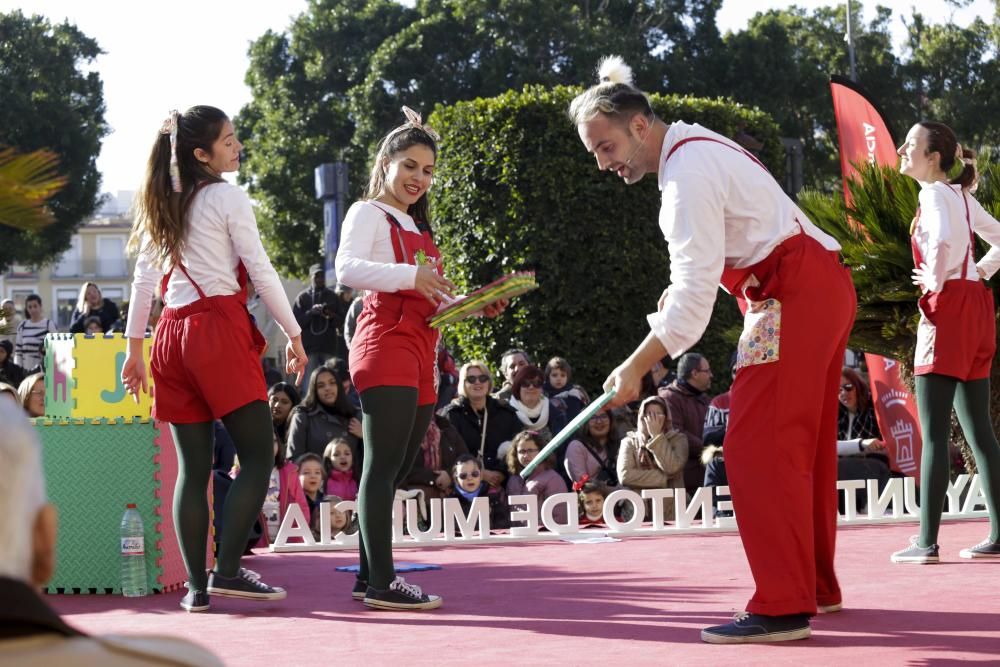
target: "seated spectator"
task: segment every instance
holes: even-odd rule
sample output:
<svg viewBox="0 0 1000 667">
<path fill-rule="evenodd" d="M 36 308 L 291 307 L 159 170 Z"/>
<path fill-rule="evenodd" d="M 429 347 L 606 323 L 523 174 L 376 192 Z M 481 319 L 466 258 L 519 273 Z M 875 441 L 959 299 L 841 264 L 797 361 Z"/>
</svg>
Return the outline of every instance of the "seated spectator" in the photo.
<svg viewBox="0 0 1000 667">
<path fill-rule="evenodd" d="M 554 402 L 561 405 L 567 423 L 577 416 L 590 401 L 586 391 L 578 385 L 572 384 L 572 369 L 568 362 L 563 357 L 553 357 L 546 365 L 544 373 L 545 381 L 544 392 L 547 397 Z"/>
<path fill-rule="evenodd" d="M 704 468 L 701 462 L 703 443 L 704 424 L 710 401 L 707 393 L 713 377 L 709 362 L 705 357 L 697 353 L 690 352 L 683 355 L 678 362 L 678 378 L 668 386 L 660 388 L 659 395 L 666 399 L 672 417 L 673 425 L 687 437 L 689 448 L 689 457 L 684 470 L 685 487 L 689 496 L 693 495 L 701 485 L 704 479 Z"/>
<path fill-rule="evenodd" d="M 465 442 L 448 417 L 438 414 L 432 419 L 421 445 L 421 449 L 411 470 L 400 486 L 407 490 L 418 490 L 423 491 L 425 499 L 449 497 L 453 483 L 450 473 L 458 457 L 469 453 Z"/>
<path fill-rule="evenodd" d="M 16 388 L 9 384 L 0 381 L 0 397 L 5 397 L 11 399 L 18 408 L 21 408 L 21 402 Z"/>
<path fill-rule="evenodd" d="M 18 392 L 20 403 L 22 407 L 29 417 L 35 418 L 44 416 L 45 412 L 45 390 L 44 375 L 41 373 L 36 373 L 26 377 L 21 383 L 18 388 Z"/>
<path fill-rule="evenodd" d="M 299 393 L 294 384 L 286 382 L 278 382 L 270 387 L 268 391 L 268 400 L 271 412 L 274 432 L 283 446 L 287 446 L 287 434 L 292 409 L 300 403 Z"/>
<path fill-rule="evenodd" d="M 0 525 L 0 642 L 0 662 L 12 665 L 71 665 L 85 667 L 120 665 L 148 666 L 169 664 L 184 667 L 219 666 L 223 664 L 214 654 L 187 640 L 162 636 L 89 636 L 67 625 L 39 594 L 38 589 L 46 585 L 54 573 L 57 538 L 57 521 L 55 508 L 47 503 L 41 457 L 41 447 L 36 432 L 16 407 L 0 399 L 0 424 L 4 424 L 4 435 L 0 443 L 0 505 L 5 513 Z"/>
<path fill-rule="evenodd" d="M 513 378 L 520 369 L 529 365 L 532 363 L 527 353 L 522 350 L 514 348 L 506 351 L 501 355 L 500 369 L 505 381 L 502 386 L 493 396 L 500 400 L 507 401 L 511 397 L 513 389 Z"/>
<path fill-rule="evenodd" d="M 618 445 L 610 435 L 612 415 L 610 409 L 604 409 L 591 417 L 587 423 L 582 426 L 575 439 L 570 442 L 565 452 L 565 470 L 571 482 L 577 482 L 585 477 L 589 480 L 602 482 L 612 487 L 618 486 L 619 481 L 617 475 L 617 453 Z"/>
<path fill-rule="evenodd" d="M 845 366 L 842 370 L 838 399 L 838 480 L 877 480 L 881 491 L 892 475 L 886 450 L 876 418 L 872 399 L 868 385 L 856 370 Z M 867 505 L 867 492 L 859 489 L 856 493 L 856 507 L 862 511 Z M 845 510 L 843 497 L 839 501 L 841 513 Z"/>
<path fill-rule="evenodd" d="M 348 367 L 348 363 L 344 358 L 338 357 L 334 357 L 324 362 L 324 366 L 332 370 L 340 383 L 341 389 L 348 398 L 350 402 L 356 409 L 360 410 L 361 406 L 360 397 L 353 383 Z"/>
<path fill-rule="evenodd" d="M 319 506 L 323 502 L 325 495 L 323 489 L 323 462 L 321 457 L 315 453 L 309 452 L 301 456 L 296 460 L 299 476 L 299 481 L 306 498 L 309 510 L 308 519 L 312 522 Z"/>
<path fill-rule="evenodd" d="M 526 479 L 522 479 L 521 472 L 533 460 L 548 441 L 537 431 L 523 431 L 515 437 L 506 457 L 509 474 L 506 487 L 507 496 L 530 494 L 537 496 L 539 510 L 547 498 L 555 494 L 568 492 L 564 479 L 555 471 L 555 454 L 550 455 L 538 465 Z M 567 519 L 565 505 L 559 504 L 553 512 L 553 518 L 557 523 L 565 524 Z"/>
<path fill-rule="evenodd" d="M 497 454 L 501 445 L 510 442 L 521 429 L 521 424 L 513 408 L 491 396 L 492 381 L 489 369 L 484 362 L 475 361 L 464 364 L 459 371 L 459 396 L 440 413 L 447 417 L 461 437 L 470 453 L 483 463 L 483 477 L 493 488 L 502 488 L 506 478 L 506 468 L 504 460 Z"/>
<path fill-rule="evenodd" d="M 348 513 L 336 508 L 336 505 L 345 499 L 335 495 L 326 495 L 321 502 L 327 504 L 330 518 L 330 537 L 335 538 L 339 533 L 347 531 L 350 524 L 350 518 Z M 321 540 L 321 531 L 322 503 L 313 515 L 310 524 L 310 528 L 314 538 L 317 542 Z"/>
<path fill-rule="evenodd" d="M 362 452 L 361 447 L 362 429 L 358 411 L 350 402 L 342 390 L 342 386 L 332 369 L 321 365 L 313 371 L 309 379 L 307 393 L 301 403 L 292 409 L 286 441 L 288 458 L 297 461 L 300 456 L 308 452 L 321 457 L 328 443 L 335 438 L 343 437 L 352 445 L 355 476 L 360 479 Z"/>
<path fill-rule="evenodd" d="M 95 335 L 99 335 L 104 333 L 104 329 L 101 322 L 100 318 L 96 316 L 91 316 L 86 318 L 84 325 L 84 331 L 83 333 Z"/>
<path fill-rule="evenodd" d="M 54 322 L 43 316 L 42 299 L 36 294 L 31 294 L 25 300 L 25 310 L 27 317 L 18 324 L 16 333 L 14 361 L 28 373 L 38 372 L 42 367 L 44 356 L 44 339 L 47 333 L 56 333 L 58 330 Z"/>
<path fill-rule="evenodd" d="M 724 486 L 728 488 L 728 480 L 723 453 L 723 447 L 725 431 L 716 431 L 706 440 L 702 455 L 702 463 L 706 469 L 703 486 L 707 488 Z M 713 488 L 713 516 L 718 517 L 729 517 L 733 515 L 732 510 L 718 510 L 719 501 L 731 501 L 731 497 L 727 494 L 720 494 Z"/>
<path fill-rule="evenodd" d="M 458 457 L 452 470 L 452 475 L 454 482 L 452 497 L 457 498 L 464 513 L 468 516 L 474 499 L 481 497 L 488 497 L 490 529 L 510 528 L 509 512 L 502 488 L 498 488 L 483 480 L 483 469 L 478 459 L 469 454 Z"/>
<path fill-rule="evenodd" d="M 259 548 L 266 548 L 275 540 L 285 515 L 290 505 L 294 503 L 300 507 L 305 517 L 310 517 L 310 508 L 299 478 L 297 466 L 285 458 L 285 449 L 275 437 L 274 442 L 274 463 L 267 492 L 262 508 L 260 521 L 262 529 L 260 539 L 255 546 Z M 234 462 L 230 476 L 234 479 L 239 473 L 238 457 Z"/>
<path fill-rule="evenodd" d="M 586 478 L 573 483 L 573 490 L 579 494 L 579 526 L 584 527 L 590 525 L 605 525 L 603 513 L 605 501 L 612 491 L 605 483 Z"/>
<path fill-rule="evenodd" d="M 6 383 L 11 385 L 18 386 L 28 373 L 23 368 L 14 362 L 13 357 L 13 353 L 14 345 L 8 340 L 0 340 L 0 382 Z"/>
<path fill-rule="evenodd" d="M 350 444 L 346 439 L 337 437 L 333 439 L 324 450 L 323 459 L 326 481 L 325 494 L 336 496 L 344 500 L 357 500 L 358 482 L 354 474 L 353 461 L 353 451 Z"/>
<path fill-rule="evenodd" d="M 730 390 L 716 396 L 710 401 L 703 428 L 703 444 L 707 446 L 710 438 L 720 431 L 725 432 L 728 427 L 728 421 L 730 409 Z M 735 351 L 731 357 L 730 366 L 731 381 L 735 381 L 737 355 Z"/>
<path fill-rule="evenodd" d="M 109 299 L 103 298 L 100 290 L 94 282 L 86 282 L 81 287 L 76 306 L 71 317 L 70 333 L 86 333 L 88 319 L 93 316 L 99 318 L 101 326 L 101 332 L 110 331 L 114 323 L 121 317 L 118 306 Z"/>
<path fill-rule="evenodd" d="M 555 404 L 543 394 L 544 375 L 538 367 L 531 365 L 521 368 L 513 378 L 512 391 L 509 404 L 515 411 L 523 429 L 537 431 L 547 440 L 568 423 L 563 409 Z M 505 456 L 507 451 L 501 451 L 501 456 Z"/>
<path fill-rule="evenodd" d="M 618 453 L 617 466 L 618 478 L 622 485 L 641 494 L 642 489 L 684 488 L 683 472 L 688 456 L 688 446 L 686 436 L 673 427 L 666 401 L 658 396 L 651 396 L 641 403 L 638 414 L 638 428 L 623 439 Z M 674 498 L 663 499 L 664 518 L 670 520 L 674 518 Z"/>
</svg>

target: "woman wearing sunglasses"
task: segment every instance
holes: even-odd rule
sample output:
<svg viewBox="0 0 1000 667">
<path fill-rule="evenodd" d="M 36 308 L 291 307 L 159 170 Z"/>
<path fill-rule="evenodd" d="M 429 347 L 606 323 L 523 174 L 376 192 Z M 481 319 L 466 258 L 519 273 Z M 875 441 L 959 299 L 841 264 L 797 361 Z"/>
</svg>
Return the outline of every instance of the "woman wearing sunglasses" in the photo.
<svg viewBox="0 0 1000 667">
<path fill-rule="evenodd" d="M 838 398 L 838 480 L 878 480 L 880 489 L 884 487 L 891 475 L 888 456 L 876 418 L 872 397 L 867 384 L 856 370 L 845 366 L 840 379 Z M 856 494 L 856 506 L 860 511 L 866 506 L 867 493 L 859 490 Z M 841 502 L 841 511 L 843 511 L 843 499 Z"/>
<path fill-rule="evenodd" d="M 514 409 L 524 429 L 535 431 L 547 440 L 560 431 L 567 422 L 564 404 L 552 402 L 543 392 L 545 377 L 543 371 L 535 365 L 529 365 L 519 370 L 514 376 L 512 382 L 512 395 L 509 402 Z"/>
<path fill-rule="evenodd" d="M 493 384 L 488 366 L 483 361 L 473 361 L 463 365 L 459 371 L 458 397 L 442 410 L 442 411 L 461 436 L 469 452 L 482 463 L 483 480 L 493 488 L 502 488 L 506 478 L 506 464 L 499 452 L 501 445 L 509 442 L 523 429 L 513 408 L 491 396 Z"/>
</svg>

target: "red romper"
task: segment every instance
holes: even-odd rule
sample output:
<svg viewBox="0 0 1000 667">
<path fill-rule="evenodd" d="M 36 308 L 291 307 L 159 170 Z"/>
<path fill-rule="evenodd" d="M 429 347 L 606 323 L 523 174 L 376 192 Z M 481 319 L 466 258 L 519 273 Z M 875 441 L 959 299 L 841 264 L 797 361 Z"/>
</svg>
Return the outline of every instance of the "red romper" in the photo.
<svg viewBox="0 0 1000 667">
<path fill-rule="evenodd" d="M 848 338 L 856 312 L 856 297 L 849 271 L 842 265 L 837 252 L 831 252 L 800 229 L 799 233 L 783 241 L 760 263 L 741 269 L 725 268 L 722 277 L 723 287 L 740 298 L 745 315 L 744 330 L 739 342 L 736 374 L 730 393 L 731 408 L 724 448 L 730 491 L 744 548 L 757 588 L 746 610 L 764 615 L 815 614 L 819 605 L 841 603 L 841 594 L 834 570 L 837 509 L 837 463 L 836 440 L 838 385 Z M 708 140 L 739 150 L 709 137 L 692 137 L 678 142 L 667 157 L 688 141 Z M 751 153 L 741 152 L 767 170 Z"/>
<path fill-rule="evenodd" d="M 914 371 L 916 375 L 937 374 L 955 378 L 963 382 L 988 378 L 996 349 L 996 326 L 993 293 L 981 280 L 967 280 L 968 263 L 972 258 L 975 239 L 971 224 L 967 196 L 963 191 L 962 195 L 969 232 L 969 246 L 963 262 L 961 278 L 947 280 L 940 292 L 927 292 L 917 301 L 921 315 L 918 327 Z M 917 242 L 920 214 L 919 208 L 910 240 L 915 267 L 925 262 Z"/>
<path fill-rule="evenodd" d="M 427 325 L 428 318 L 436 312 L 436 306 L 415 290 L 401 290 L 397 292 L 370 292 L 364 299 L 362 312 L 359 317 L 349 356 L 352 380 L 359 393 L 376 386 L 392 386 L 413 387 L 418 389 L 418 406 L 436 403 L 438 376 L 436 365 L 439 332 Z M 420 233 L 406 231 L 391 213 L 382 209 L 391 228 L 391 238 L 396 262 L 419 266 L 421 250 L 425 259 L 441 273 L 440 254 L 427 227 L 419 222 Z"/>
<path fill-rule="evenodd" d="M 241 260 L 237 269 L 238 293 L 207 297 L 182 264 L 177 265 L 201 297 L 195 302 L 176 308 L 166 305 L 156 328 L 151 354 L 150 366 L 155 388 L 152 412 L 154 418 L 177 424 L 206 422 L 219 418 L 255 400 L 267 401 L 267 393 L 260 357 L 265 341 L 252 321 L 246 306 L 247 272 Z M 172 269 L 161 278 L 161 294 L 165 295 Z"/>
</svg>

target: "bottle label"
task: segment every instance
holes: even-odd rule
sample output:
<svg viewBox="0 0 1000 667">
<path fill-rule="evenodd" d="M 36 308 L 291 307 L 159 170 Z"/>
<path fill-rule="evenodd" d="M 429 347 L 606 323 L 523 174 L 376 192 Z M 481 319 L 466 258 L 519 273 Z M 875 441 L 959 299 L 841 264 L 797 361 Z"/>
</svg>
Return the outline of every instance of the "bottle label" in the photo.
<svg viewBox="0 0 1000 667">
<path fill-rule="evenodd" d="M 144 538 L 140 536 L 138 537 L 121 537 L 121 553 L 124 555 L 144 555 Z"/>
</svg>

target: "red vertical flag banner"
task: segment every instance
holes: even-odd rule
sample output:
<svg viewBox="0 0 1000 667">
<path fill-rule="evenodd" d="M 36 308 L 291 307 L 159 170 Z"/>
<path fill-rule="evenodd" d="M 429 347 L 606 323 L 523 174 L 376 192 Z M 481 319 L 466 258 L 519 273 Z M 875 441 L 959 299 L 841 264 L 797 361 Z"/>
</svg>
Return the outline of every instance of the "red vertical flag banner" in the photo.
<svg viewBox="0 0 1000 667">
<path fill-rule="evenodd" d="M 876 104 L 871 101 L 863 90 L 848 79 L 836 76 L 831 78 L 831 88 L 838 131 L 845 200 L 851 204 L 848 182 L 856 176 L 855 164 L 865 161 L 879 165 L 895 165 L 897 159 L 895 143 Z M 892 359 L 865 353 L 877 421 L 887 447 L 891 467 L 901 473 L 919 478 L 921 437 L 915 400 L 900 378 L 898 363 Z"/>
</svg>

